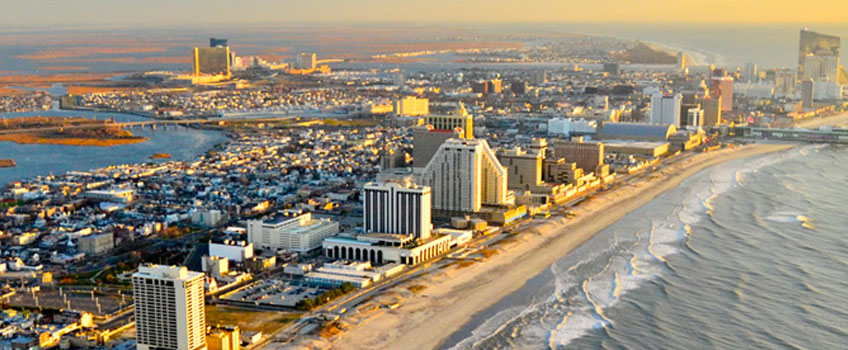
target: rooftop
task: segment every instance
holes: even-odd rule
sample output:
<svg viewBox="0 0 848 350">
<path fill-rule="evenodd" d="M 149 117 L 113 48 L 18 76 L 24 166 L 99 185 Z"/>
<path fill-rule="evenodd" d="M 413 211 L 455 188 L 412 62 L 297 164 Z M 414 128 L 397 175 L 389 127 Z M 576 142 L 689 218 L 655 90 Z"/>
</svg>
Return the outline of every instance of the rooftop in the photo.
<svg viewBox="0 0 848 350">
<path fill-rule="evenodd" d="M 621 135 L 624 136 L 640 137 L 659 138 L 665 139 L 676 132 L 676 128 L 672 125 L 658 125 L 634 123 L 613 123 L 609 122 L 603 124 L 598 133 L 599 138 L 603 139 L 609 137 L 614 138 Z"/>
</svg>

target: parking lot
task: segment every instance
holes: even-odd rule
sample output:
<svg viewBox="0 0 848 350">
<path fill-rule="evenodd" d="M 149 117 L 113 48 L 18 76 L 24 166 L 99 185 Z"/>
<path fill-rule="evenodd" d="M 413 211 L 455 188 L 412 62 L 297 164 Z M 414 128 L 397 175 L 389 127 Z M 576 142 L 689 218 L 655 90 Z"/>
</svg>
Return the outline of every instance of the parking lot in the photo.
<svg viewBox="0 0 848 350">
<path fill-rule="evenodd" d="M 266 279 L 268 280 L 258 281 L 236 291 L 226 294 L 220 298 L 228 301 L 252 303 L 256 305 L 268 305 L 277 306 L 294 307 L 300 300 L 317 296 L 326 291 L 327 289 L 301 285 L 289 281 L 278 279 Z"/>
</svg>

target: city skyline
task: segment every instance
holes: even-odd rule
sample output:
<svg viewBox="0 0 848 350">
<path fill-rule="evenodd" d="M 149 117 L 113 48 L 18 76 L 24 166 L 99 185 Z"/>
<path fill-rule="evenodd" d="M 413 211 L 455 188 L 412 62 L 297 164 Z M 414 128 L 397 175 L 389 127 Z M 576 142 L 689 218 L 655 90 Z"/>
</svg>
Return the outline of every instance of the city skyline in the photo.
<svg viewBox="0 0 848 350">
<path fill-rule="evenodd" d="M 363 23 L 438 23 L 449 22 L 472 23 L 549 23 L 572 22 L 603 23 L 720 23 L 728 24 L 783 23 L 840 23 L 846 19 L 844 13 L 848 13 L 848 2 L 828 1 L 828 6 L 821 5 L 798 8 L 797 4 L 788 0 L 739 2 L 727 0 L 696 3 L 652 0 L 637 2 L 604 1 L 591 3 L 571 1 L 529 4 L 502 0 L 486 2 L 471 0 L 448 2 L 438 0 L 435 4 L 428 2 L 372 0 L 357 2 L 330 0 L 303 3 L 248 0 L 235 7 L 230 2 L 220 1 L 203 2 L 194 0 L 175 3 L 157 0 L 145 2 L 127 3 L 102 0 L 87 0 L 85 7 L 79 4 L 59 6 L 54 2 L 39 0 L 26 2 L 3 1 L 4 14 L 0 15 L 4 28 L 56 26 L 83 26 L 87 28 L 116 25 L 121 27 L 174 25 L 178 26 L 220 24 L 258 24 L 358 22 Z"/>
<path fill-rule="evenodd" d="M 848 37 L 848 5 L 831 0 L 802 9 L 786 0 L 683 2 L 604 0 L 593 2 L 443 1 L 180 1 L 113 2 L 107 0 L 0 2 L 0 151 L 0 296 L 0 349 L 228 350 L 337 349 L 544 349 L 639 348 L 687 349 L 717 346 L 833 348 L 848 342 L 841 308 L 848 293 L 843 277 L 848 255 L 845 174 L 848 170 L 848 78 L 841 42 Z"/>
</svg>

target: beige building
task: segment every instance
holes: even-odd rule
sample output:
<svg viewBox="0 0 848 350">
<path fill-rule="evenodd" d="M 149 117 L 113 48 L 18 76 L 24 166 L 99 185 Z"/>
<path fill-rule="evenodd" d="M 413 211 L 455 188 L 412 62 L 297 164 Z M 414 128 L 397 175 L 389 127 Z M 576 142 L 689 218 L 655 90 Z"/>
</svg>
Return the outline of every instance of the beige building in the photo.
<svg viewBox="0 0 848 350">
<path fill-rule="evenodd" d="M 208 350 L 240 350 L 241 343 L 240 336 L 240 330 L 238 326 L 210 326 L 207 331 L 206 340 Z"/>
<path fill-rule="evenodd" d="M 718 96 L 713 98 L 706 98 L 699 101 L 702 107 L 703 111 L 703 126 L 715 126 L 721 124 L 722 119 L 721 112 L 722 96 Z"/>
<path fill-rule="evenodd" d="M 425 117 L 425 125 L 432 125 L 434 130 L 453 130 L 459 127 L 463 131 L 460 136 L 460 138 L 467 139 L 473 139 L 473 116 L 462 111 L 455 115 L 429 115 Z"/>
<path fill-rule="evenodd" d="M 448 139 L 439 149 L 432 159 L 420 174 L 420 184 L 432 187 L 433 209 L 446 211 L 465 212 L 478 212 L 483 204 L 492 205 L 509 205 L 514 204 L 514 197 L 507 187 L 508 177 L 507 171 L 501 164 L 485 140 Z"/>
<path fill-rule="evenodd" d="M 573 162 L 586 173 L 595 172 L 598 167 L 604 164 L 604 144 L 599 142 L 583 142 L 581 137 L 574 141 L 556 140 L 553 143 L 554 155 L 558 158 L 564 158 L 568 162 Z"/>
<path fill-rule="evenodd" d="M 328 219 L 313 219 L 311 213 L 306 213 L 298 216 L 279 216 L 267 221 L 253 220 L 248 221 L 247 230 L 248 241 L 252 243 L 257 247 L 264 249 L 284 249 L 299 252 L 307 252 L 321 247 L 321 240 L 336 235 L 339 231 L 339 224 Z"/>
<path fill-rule="evenodd" d="M 401 99 L 396 99 L 394 102 L 394 106 L 393 111 L 396 116 L 420 116 L 429 114 L 429 100 L 425 98 L 419 98 L 412 96 L 408 96 Z"/>
<path fill-rule="evenodd" d="M 225 257 L 221 257 L 213 255 L 212 256 L 204 255 L 202 258 L 202 271 L 208 275 L 213 277 L 226 275 L 229 271 L 229 260 Z"/>
<path fill-rule="evenodd" d="M 114 241 L 113 234 L 111 233 L 94 234 L 83 236 L 78 239 L 78 247 L 79 251 L 88 255 L 100 255 L 108 252 L 114 248 Z"/>
<path fill-rule="evenodd" d="M 508 188 L 518 190 L 529 190 L 543 183 L 542 174 L 544 156 L 538 152 L 529 152 L 518 147 L 502 151 L 498 153 L 498 158 L 502 165 L 507 169 L 508 175 Z"/>
<path fill-rule="evenodd" d="M 137 349 L 142 350 L 166 349 L 181 350 L 206 349 L 205 326 L 204 274 L 188 271 L 186 267 L 151 265 L 140 265 L 137 272 L 132 275 L 132 279 L 135 310 Z"/>
</svg>

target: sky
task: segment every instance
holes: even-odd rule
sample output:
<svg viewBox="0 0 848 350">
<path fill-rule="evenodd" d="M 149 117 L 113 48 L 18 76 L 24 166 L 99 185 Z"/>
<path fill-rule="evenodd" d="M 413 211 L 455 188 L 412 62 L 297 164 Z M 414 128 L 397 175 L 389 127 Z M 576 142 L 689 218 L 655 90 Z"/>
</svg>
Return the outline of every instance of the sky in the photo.
<svg viewBox="0 0 848 350">
<path fill-rule="evenodd" d="M 74 26 L 97 27 L 119 26 L 134 27 L 184 26 L 220 24 L 319 23 L 350 22 L 379 23 L 409 22 L 420 23 L 444 22 L 463 23 L 482 23 L 505 22 L 517 23 L 598 22 L 625 22 L 760 23 L 831 23 L 848 21 L 848 1 L 844 0 L 608 0 L 321 0 L 225 0 L 0 0 L 0 28 L 34 28 Z"/>
</svg>

